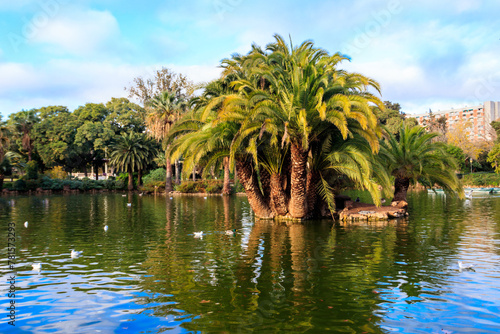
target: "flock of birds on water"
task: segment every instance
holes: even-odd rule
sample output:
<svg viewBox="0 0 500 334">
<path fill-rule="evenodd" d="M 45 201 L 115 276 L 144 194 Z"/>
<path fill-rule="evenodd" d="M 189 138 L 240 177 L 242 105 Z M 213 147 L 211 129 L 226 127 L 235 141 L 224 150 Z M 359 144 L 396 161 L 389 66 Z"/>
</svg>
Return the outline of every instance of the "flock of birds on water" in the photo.
<svg viewBox="0 0 500 334">
<path fill-rule="evenodd" d="M 72 249 L 70 254 L 71 258 L 77 258 L 84 252 L 82 251 L 76 251 Z M 41 271 L 42 263 L 33 263 L 32 266 L 33 270 L 36 271 L 40 272 Z M 195 239 L 196 238 L 202 239 L 204 234 L 203 235 L 203 231 L 198 231 L 200 232 L 194 232 L 193 234 Z M 236 229 L 231 229 L 233 230 L 226 230 L 224 233 L 227 235 L 231 236 L 235 235 L 236 231 Z M 28 228 L 29 224 L 27 220 L 24 224 L 24 228 Z M 108 225 L 105 225 L 103 229 L 106 233 L 108 230 Z M 131 207 L 133 203 L 127 203 L 127 207 Z M 126 197 L 128 195 L 122 195 L 122 197 Z M 142 193 L 138 195 L 142 196 Z M 205 200 L 208 197 L 204 197 Z M 169 198 L 172 199 L 172 197 Z"/>
<path fill-rule="evenodd" d="M 460 272 L 465 271 L 476 271 L 473 269 L 474 265 L 470 264 L 465 264 L 464 265 L 462 261 L 458 261 L 458 267 Z M 71 258 L 78 258 L 84 251 L 76 251 L 72 249 L 70 254 Z M 41 271 L 42 263 L 33 263 L 32 266 L 33 270 L 39 272 Z M 204 232 L 202 231 L 193 232 L 194 238 L 201 239 L 203 238 Z M 224 231 L 225 235 L 234 236 L 236 232 L 236 228 L 231 230 Z M 473 190 L 471 190 L 465 193 L 465 197 L 469 199 L 472 198 L 472 194 Z M 29 224 L 27 220 L 24 224 L 24 228 L 28 228 Z M 108 230 L 108 225 L 105 225 L 103 229 L 106 233 Z M 131 207 L 133 203 L 127 203 L 127 207 Z M 355 201 L 358 202 L 361 200 L 357 197 Z M 140 196 L 144 195 L 141 192 L 139 195 Z M 121 197 L 126 197 L 127 195 L 125 194 Z M 385 198 L 381 200 L 385 203 Z M 204 197 L 205 200 L 208 197 Z M 172 197 L 169 198 L 172 199 Z"/>
</svg>

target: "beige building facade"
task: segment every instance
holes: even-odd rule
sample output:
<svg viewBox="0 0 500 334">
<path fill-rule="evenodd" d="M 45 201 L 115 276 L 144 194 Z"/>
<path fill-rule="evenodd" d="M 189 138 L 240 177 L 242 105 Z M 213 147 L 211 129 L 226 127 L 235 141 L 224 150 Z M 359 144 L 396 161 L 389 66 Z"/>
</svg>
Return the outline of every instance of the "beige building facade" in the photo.
<svg viewBox="0 0 500 334">
<path fill-rule="evenodd" d="M 487 101 L 483 104 L 469 107 L 453 108 L 448 110 L 411 115 L 411 117 L 416 118 L 419 124 L 425 126 L 426 122 L 432 117 L 436 119 L 444 116 L 446 119 L 446 124 L 449 130 L 451 130 L 460 123 L 468 125 L 472 141 L 473 140 L 492 140 L 496 138 L 496 134 L 490 123 L 500 118 L 500 102 Z"/>
</svg>

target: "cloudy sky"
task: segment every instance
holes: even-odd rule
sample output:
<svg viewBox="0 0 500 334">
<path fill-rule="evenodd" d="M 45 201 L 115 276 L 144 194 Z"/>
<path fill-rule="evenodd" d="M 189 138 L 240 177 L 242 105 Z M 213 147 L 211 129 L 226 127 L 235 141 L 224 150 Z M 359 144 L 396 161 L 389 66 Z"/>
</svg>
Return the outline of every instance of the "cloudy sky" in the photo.
<svg viewBox="0 0 500 334">
<path fill-rule="evenodd" d="M 365 74 L 381 83 L 382 99 L 400 103 L 404 111 L 410 114 L 475 104 L 488 100 L 500 101 L 500 0 L 311 0 L 307 1 L 215 0 L 151 0 L 143 2 L 125 0 L 0 0 L 0 112 L 5 117 L 12 112 L 51 105 L 66 105 L 72 110 L 88 102 L 105 102 L 114 97 L 126 96 L 124 86 L 129 86 L 135 76 L 150 77 L 153 71 L 164 66 L 186 75 L 196 83 L 218 77 L 220 60 L 235 52 L 246 53 L 253 42 L 263 46 L 272 41 L 275 33 L 291 37 L 295 44 L 311 38 L 317 45 L 333 53 L 339 51 L 351 56 L 352 61 L 341 64 L 343 68 Z"/>
</svg>

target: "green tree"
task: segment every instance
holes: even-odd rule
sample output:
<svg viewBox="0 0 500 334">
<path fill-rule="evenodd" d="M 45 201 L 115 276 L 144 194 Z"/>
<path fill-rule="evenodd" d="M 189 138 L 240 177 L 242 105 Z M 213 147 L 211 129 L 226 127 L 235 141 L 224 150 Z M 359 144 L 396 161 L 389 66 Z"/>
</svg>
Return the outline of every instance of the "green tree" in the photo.
<svg viewBox="0 0 500 334">
<path fill-rule="evenodd" d="M 125 133 L 117 137 L 112 144 L 112 151 L 110 157 L 110 164 L 119 170 L 124 171 L 128 173 L 128 190 L 130 191 L 134 189 L 133 178 L 133 172 L 143 169 L 148 158 L 147 148 L 144 142 L 145 140 L 144 136 L 133 132 L 129 133 Z"/>
<path fill-rule="evenodd" d="M 1 122 L 1 117 L 0 119 L 0 192 L 3 188 L 3 184 L 5 175 L 8 171 L 10 167 L 10 164 L 7 156 L 8 148 L 9 150 L 10 141 L 8 129 L 5 124 Z"/>
<path fill-rule="evenodd" d="M 125 98 L 113 98 L 108 102 L 107 102 L 105 107 L 109 111 L 104 122 L 109 123 L 115 134 L 119 135 L 124 132 L 129 132 L 131 131 L 141 133 L 145 131 L 145 122 L 146 112 L 144 108 L 132 102 Z"/>
<path fill-rule="evenodd" d="M 73 113 L 77 120 L 77 129 L 74 142 L 79 148 L 83 154 L 79 156 L 81 160 L 81 164 L 84 169 L 85 175 L 87 175 L 87 166 L 93 166 L 96 180 L 98 177 L 98 168 L 103 166 L 106 153 L 105 150 L 110 144 L 115 135 L 115 133 L 110 123 L 105 121 L 110 112 L 103 104 L 88 103 L 76 109 Z"/>
<path fill-rule="evenodd" d="M 488 154 L 487 160 L 491 165 L 494 169 L 496 173 L 500 173 L 500 143 L 496 143 Z"/>
<path fill-rule="evenodd" d="M 27 151 L 28 161 L 31 161 L 34 147 L 34 144 L 32 138 L 32 130 L 34 126 L 39 120 L 36 109 L 26 110 L 11 114 L 9 117 L 9 124 L 12 128 L 15 136 L 19 138 L 21 142 L 21 147 L 26 153 Z"/>
<path fill-rule="evenodd" d="M 78 125 L 74 116 L 68 111 L 67 107 L 61 106 L 50 106 L 38 109 L 37 111 L 40 116 L 40 120 L 33 128 L 34 147 L 39 155 L 43 164 L 48 168 L 58 165 L 64 166 L 68 158 L 75 149 L 74 140 Z"/>
<path fill-rule="evenodd" d="M 178 120 L 186 108 L 186 103 L 182 98 L 178 98 L 174 92 L 164 91 L 147 102 L 146 108 L 148 112 L 146 119 L 146 126 L 151 137 L 164 144 L 166 163 L 166 181 L 165 192 L 169 192 L 172 191 L 172 165 L 168 153 L 170 151 L 169 144 L 165 141 L 173 124 Z"/>
<path fill-rule="evenodd" d="M 455 173 L 458 169 L 458 165 L 453 157 L 446 151 L 447 145 L 441 142 L 432 141 L 440 134 L 434 133 L 428 133 L 424 128 L 417 126 L 411 128 L 405 125 L 401 129 L 399 135 L 399 141 L 390 132 L 381 143 L 381 150 L 379 156 L 381 160 L 386 166 L 391 175 L 395 177 L 394 186 L 395 187 L 393 201 L 406 201 L 409 185 L 418 181 L 429 187 L 436 185 L 441 186 L 447 193 L 457 193 L 463 197 L 463 190 L 459 181 Z"/>
</svg>

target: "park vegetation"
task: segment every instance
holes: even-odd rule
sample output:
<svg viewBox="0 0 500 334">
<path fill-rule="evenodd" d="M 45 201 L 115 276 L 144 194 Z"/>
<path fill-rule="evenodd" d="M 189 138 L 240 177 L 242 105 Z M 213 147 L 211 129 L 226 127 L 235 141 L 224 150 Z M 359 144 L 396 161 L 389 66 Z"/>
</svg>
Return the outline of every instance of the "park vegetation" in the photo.
<svg viewBox="0 0 500 334">
<path fill-rule="evenodd" d="M 211 82 L 195 85 L 184 76 L 165 68 L 156 71 L 152 78 L 136 78 L 127 90 L 130 98 L 113 98 L 105 104 L 88 103 L 71 112 L 65 106 L 51 106 L 14 113 L 4 122 L 0 122 L 0 189 L 6 176 L 19 178 L 17 185 L 9 184 L 10 189 L 97 189 L 160 192 L 180 191 L 230 194 L 236 191 L 244 191 L 256 216 L 262 218 L 308 219 L 329 216 L 336 210 L 336 197 L 348 188 L 364 189 L 370 193 L 375 204 L 380 205 L 382 198 L 391 198 L 395 201 L 405 200 L 408 188 L 417 182 L 429 187 L 440 186 L 449 193 L 462 194 L 462 188 L 457 175 L 469 169 L 473 154 L 477 170 L 490 170 L 500 165 L 498 144 L 491 150 L 471 151 L 470 143 L 459 142 L 466 136 L 447 133 L 446 124 L 438 120 L 424 128 L 403 113 L 399 104 L 380 100 L 381 88 L 376 81 L 361 74 L 345 71 L 340 65 L 350 58 L 339 53 L 332 54 L 308 41 L 295 45 L 276 34 L 275 40 L 264 48 L 253 44 L 248 54 L 235 54 L 221 61 L 222 75 Z M 119 176 L 106 180 L 97 180 L 99 171 L 103 172 L 109 166 Z M 80 171 L 88 178 L 78 180 L 71 176 Z"/>
</svg>

